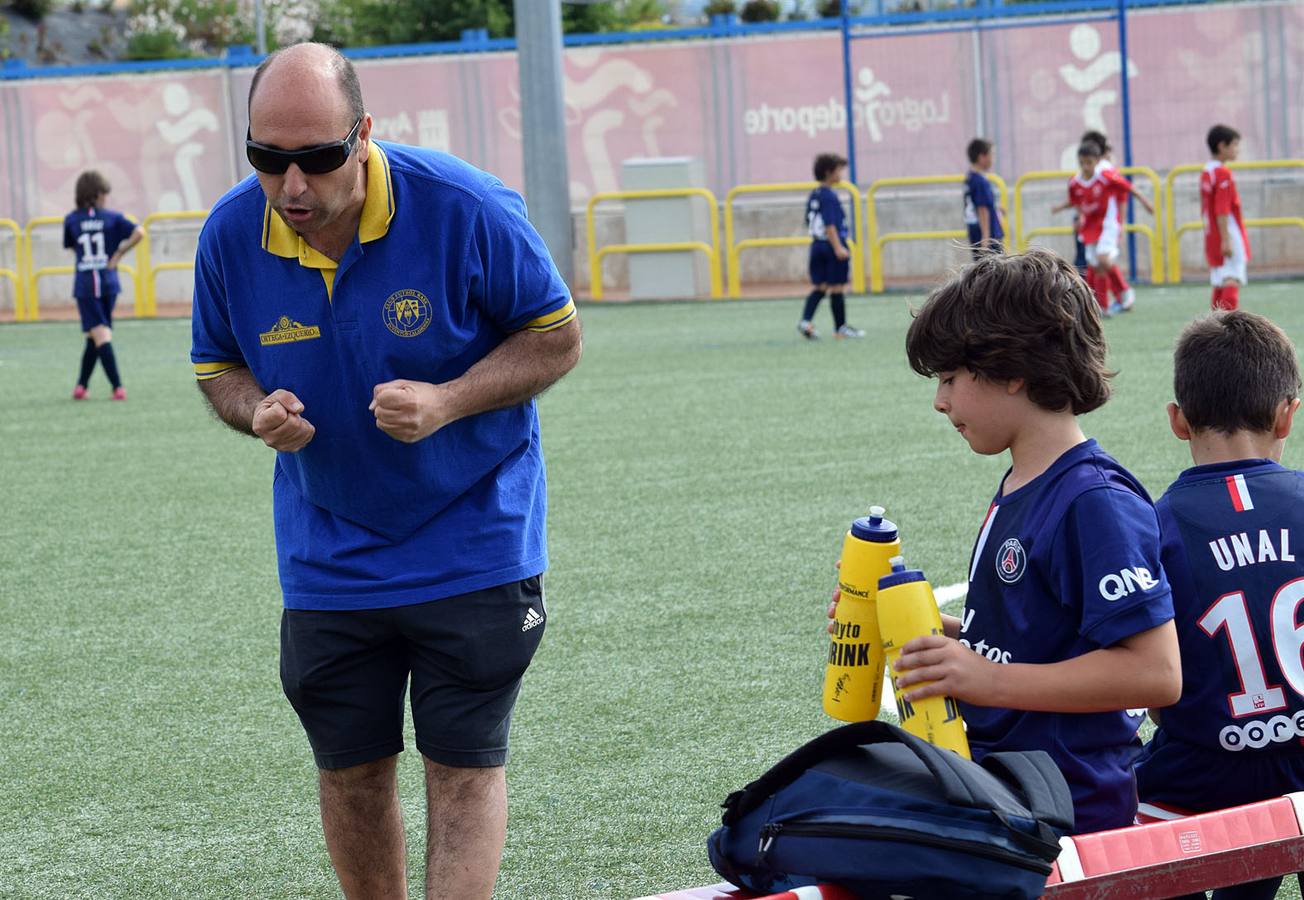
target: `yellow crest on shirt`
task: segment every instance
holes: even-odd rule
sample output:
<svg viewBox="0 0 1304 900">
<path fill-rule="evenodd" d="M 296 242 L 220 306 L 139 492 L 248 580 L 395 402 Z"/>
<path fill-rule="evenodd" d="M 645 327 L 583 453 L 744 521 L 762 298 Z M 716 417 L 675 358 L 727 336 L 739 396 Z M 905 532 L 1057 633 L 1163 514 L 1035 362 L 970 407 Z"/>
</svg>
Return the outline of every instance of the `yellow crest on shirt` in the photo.
<svg viewBox="0 0 1304 900">
<path fill-rule="evenodd" d="M 292 342 L 320 338 L 320 329 L 316 326 L 306 326 L 301 323 L 286 316 L 282 315 L 269 330 L 260 334 L 260 345 L 265 346 L 277 345 Z"/>
<path fill-rule="evenodd" d="M 388 329 L 398 336 L 408 338 L 417 336 L 426 330 L 432 319 L 432 308 L 427 296 L 414 289 L 402 289 L 390 295 L 382 308 L 382 317 Z"/>
</svg>

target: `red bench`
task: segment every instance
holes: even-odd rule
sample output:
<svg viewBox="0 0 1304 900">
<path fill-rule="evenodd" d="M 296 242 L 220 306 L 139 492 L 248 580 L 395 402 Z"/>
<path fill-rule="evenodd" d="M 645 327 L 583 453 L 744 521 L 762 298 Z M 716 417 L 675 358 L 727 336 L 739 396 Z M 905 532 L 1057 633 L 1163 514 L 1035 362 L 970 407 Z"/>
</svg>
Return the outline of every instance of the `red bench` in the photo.
<svg viewBox="0 0 1304 900">
<path fill-rule="evenodd" d="M 855 900 L 855 896 L 845 889 L 830 885 L 800 888 L 791 891 L 768 895 L 762 897 L 739 889 L 727 883 L 722 883 L 717 885 L 649 896 L 638 900 Z"/>
<path fill-rule="evenodd" d="M 1304 793 L 1294 793 L 1275 799 L 1207 813 L 1151 821 L 1131 827 L 1061 839 L 1061 852 L 1043 895 L 1048 900 L 1136 900 L 1143 898 L 1165 898 L 1304 871 Z M 855 900 L 849 892 L 834 885 L 800 889 L 761 898 L 726 883 L 718 885 L 659 894 L 639 900 Z"/>
</svg>

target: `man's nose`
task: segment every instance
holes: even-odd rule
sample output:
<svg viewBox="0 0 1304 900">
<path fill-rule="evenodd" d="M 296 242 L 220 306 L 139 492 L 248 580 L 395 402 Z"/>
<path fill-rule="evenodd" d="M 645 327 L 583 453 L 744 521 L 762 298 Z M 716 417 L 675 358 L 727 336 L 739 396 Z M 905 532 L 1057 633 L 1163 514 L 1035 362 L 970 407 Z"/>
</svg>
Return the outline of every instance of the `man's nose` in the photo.
<svg viewBox="0 0 1304 900">
<path fill-rule="evenodd" d="M 291 163 L 283 176 L 284 193 L 291 197 L 300 196 L 307 188 L 306 176 L 295 163 Z"/>
</svg>

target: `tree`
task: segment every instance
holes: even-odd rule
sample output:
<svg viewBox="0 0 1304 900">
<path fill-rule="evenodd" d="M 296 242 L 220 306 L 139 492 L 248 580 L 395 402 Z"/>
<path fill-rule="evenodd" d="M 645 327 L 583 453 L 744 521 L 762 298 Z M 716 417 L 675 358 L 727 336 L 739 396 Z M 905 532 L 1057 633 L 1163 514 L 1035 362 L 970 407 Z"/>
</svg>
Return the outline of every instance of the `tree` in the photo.
<svg viewBox="0 0 1304 900">
<path fill-rule="evenodd" d="M 841 0 L 819 0 L 816 7 L 818 15 L 822 18 L 836 18 L 841 16 Z M 855 0 L 848 0 L 848 10 L 850 14 L 857 14 L 859 10 L 859 3 Z"/>
<path fill-rule="evenodd" d="M 562 28 L 564 33 L 596 33 L 619 30 L 621 23 L 621 16 L 610 2 L 581 4 L 562 2 Z"/>
<path fill-rule="evenodd" d="M 11 8 L 20 15 L 34 22 L 40 22 L 52 9 L 54 0 L 11 0 Z"/>
<path fill-rule="evenodd" d="M 591 3 L 575 3 L 562 1 L 562 25 L 564 33 L 575 34 L 625 31 L 660 22 L 666 11 L 665 4 L 660 0 L 628 0 Z"/>
<path fill-rule="evenodd" d="M 739 16 L 741 21 L 749 23 L 778 21 L 780 14 L 779 0 L 748 0 L 742 6 Z"/>
<path fill-rule="evenodd" d="M 314 38 L 345 46 L 367 46 L 459 40 L 464 30 L 484 28 L 493 37 L 511 37 L 512 16 L 509 10 L 511 0 L 329 0 L 323 3 L 321 18 L 314 33 Z"/>
<path fill-rule="evenodd" d="M 253 43 L 253 31 L 238 13 L 236 0 L 133 0 L 126 28 L 126 57 L 133 59 L 159 59 L 180 58 L 217 51 L 234 43 Z"/>
</svg>

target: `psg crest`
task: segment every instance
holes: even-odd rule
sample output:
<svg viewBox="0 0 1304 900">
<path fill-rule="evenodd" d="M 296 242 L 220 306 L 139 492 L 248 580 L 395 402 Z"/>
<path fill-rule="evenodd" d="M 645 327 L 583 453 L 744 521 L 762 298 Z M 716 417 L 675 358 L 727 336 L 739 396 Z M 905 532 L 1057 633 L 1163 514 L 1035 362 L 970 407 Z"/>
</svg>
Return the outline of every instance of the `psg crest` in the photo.
<svg viewBox="0 0 1304 900">
<path fill-rule="evenodd" d="M 1013 584 L 1021 579 L 1026 569 L 1027 557 L 1024 549 L 1017 538 L 1012 537 L 1006 540 L 999 549 L 996 558 L 996 566 L 997 574 L 1004 583 Z"/>
</svg>

